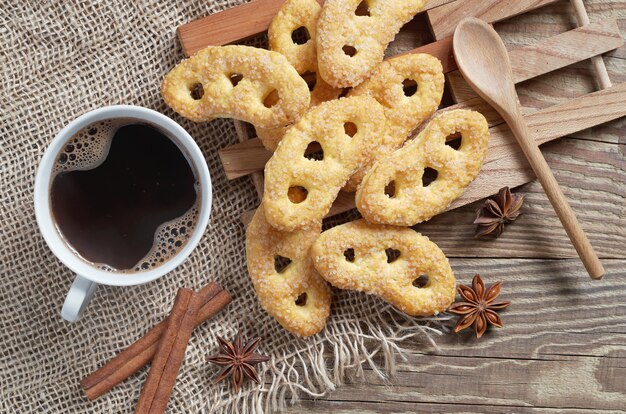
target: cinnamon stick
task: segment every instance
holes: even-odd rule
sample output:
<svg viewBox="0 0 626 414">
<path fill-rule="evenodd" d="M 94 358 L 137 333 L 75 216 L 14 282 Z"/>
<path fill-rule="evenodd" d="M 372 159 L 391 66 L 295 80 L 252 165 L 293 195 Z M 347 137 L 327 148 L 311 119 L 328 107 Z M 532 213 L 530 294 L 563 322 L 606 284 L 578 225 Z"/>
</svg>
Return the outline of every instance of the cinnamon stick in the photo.
<svg viewBox="0 0 626 414">
<path fill-rule="evenodd" d="M 185 352 L 194 327 L 196 317 L 202 304 L 202 300 L 199 294 L 189 289 L 182 288 L 178 291 L 173 308 L 167 320 L 167 327 L 160 340 L 147 378 L 141 393 L 135 412 L 136 414 L 149 413 L 164 413 L 177 376 L 184 357 Z"/>
<path fill-rule="evenodd" d="M 96 399 L 135 373 L 152 360 L 157 348 L 160 339 L 167 326 L 167 319 L 155 326 L 142 337 L 97 370 L 83 379 L 80 383 L 90 401 Z M 232 300 L 229 292 L 223 289 L 216 282 L 211 282 L 202 288 L 198 293 L 202 299 L 203 305 L 198 313 L 195 322 L 196 326 L 215 315 Z"/>
</svg>

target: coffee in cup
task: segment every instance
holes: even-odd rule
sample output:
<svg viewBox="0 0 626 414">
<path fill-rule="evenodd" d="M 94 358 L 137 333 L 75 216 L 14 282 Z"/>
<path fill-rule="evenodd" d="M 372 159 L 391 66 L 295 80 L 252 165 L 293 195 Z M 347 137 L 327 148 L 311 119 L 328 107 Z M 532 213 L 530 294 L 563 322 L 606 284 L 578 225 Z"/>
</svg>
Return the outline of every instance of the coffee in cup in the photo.
<svg viewBox="0 0 626 414">
<path fill-rule="evenodd" d="M 157 127 L 135 119 L 112 119 L 90 124 L 71 137 L 57 157 L 51 178 L 50 203 L 56 227 L 75 253 L 84 260 L 107 271 L 143 271 L 159 266 L 181 250 L 195 227 L 199 206 L 197 175 L 183 151 Z"/>
</svg>

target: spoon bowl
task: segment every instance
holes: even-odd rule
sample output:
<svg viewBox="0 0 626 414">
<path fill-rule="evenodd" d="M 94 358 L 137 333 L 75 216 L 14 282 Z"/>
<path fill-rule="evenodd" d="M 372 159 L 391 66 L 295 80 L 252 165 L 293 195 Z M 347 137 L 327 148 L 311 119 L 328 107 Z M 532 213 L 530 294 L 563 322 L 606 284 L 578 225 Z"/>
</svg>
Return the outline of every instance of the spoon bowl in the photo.
<svg viewBox="0 0 626 414">
<path fill-rule="evenodd" d="M 518 100 L 514 84 L 512 70 L 507 50 L 496 31 L 482 20 L 474 18 L 466 18 L 457 26 L 453 40 L 453 49 L 456 62 L 464 78 L 477 93 L 500 113 L 505 110 L 507 114 L 515 113 Z M 509 122 L 506 115 L 505 119 Z"/>
</svg>

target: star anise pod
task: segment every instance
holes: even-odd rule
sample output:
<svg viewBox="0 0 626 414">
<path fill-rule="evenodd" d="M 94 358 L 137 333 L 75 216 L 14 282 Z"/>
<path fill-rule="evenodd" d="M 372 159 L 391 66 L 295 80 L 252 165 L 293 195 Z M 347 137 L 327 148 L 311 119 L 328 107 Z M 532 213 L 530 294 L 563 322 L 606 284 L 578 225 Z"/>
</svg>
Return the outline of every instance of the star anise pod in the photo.
<svg viewBox="0 0 626 414">
<path fill-rule="evenodd" d="M 503 326 L 502 320 L 497 312 L 509 306 L 512 302 L 506 301 L 495 302 L 496 299 L 500 293 L 501 282 L 497 282 L 486 289 L 480 275 L 476 274 L 473 279 L 471 288 L 464 285 L 459 285 L 458 292 L 466 301 L 456 302 L 447 311 L 459 315 L 463 315 L 459 320 L 453 332 L 458 332 L 469 327 L 472 323 L 477 338 L 481 338 L 490 323 L 498 328 Z"/>
<path fill-rule="evenodd" d="M 513 222 L 520 214 L 520 209 L 524 200 L 524 196 L 520 194 L 512 194 L 509 187 L 503 187 L 493 199 L 487 199 L 483 207 L 477 212 L 477 216 L 473 223 L 478 225 L 476 231 L 475 237 L 481 237 L 490 234 L 494 234 L 496 238 L 502 234 L 505 225 Z"/>
<path fill-rule="evenodd" d="M 247 340 L 240 331 L 236 336 L 234 342 L 229 342 L 218 336 L 217 339 L 222 353 L 207 358 L 208 361 L 224 367 L 215 379 L 215 383 L 222 381 L 230 376 L 236 392 L 238 392 L 246 378 L 251 379 L 260 385 L 260 381 L 256 369 L 252 366 L 258 363 L 265 362 L 271 358 L 258 354 L 254 352 L 262 338 L 257 337 Z"/>
</svg>

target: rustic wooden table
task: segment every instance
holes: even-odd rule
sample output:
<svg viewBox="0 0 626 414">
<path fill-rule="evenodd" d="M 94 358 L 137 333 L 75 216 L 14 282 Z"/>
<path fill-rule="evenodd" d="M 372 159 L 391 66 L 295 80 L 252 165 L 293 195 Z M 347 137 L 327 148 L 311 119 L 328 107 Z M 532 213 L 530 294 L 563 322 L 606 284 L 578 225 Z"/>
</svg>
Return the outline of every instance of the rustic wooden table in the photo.
<svg viewBox="0 0 626 414">
<path fill-rule="evenodd" d="M 306 399 L 288 411 L 317 413 L 334 412 L 444 412 L 515 413 L 538 412 L 572 413 L 577 412 L 622 412 L 626 407 L 626 226 L 626 118 L 543 145 L 542 150 L 604 264 L 608 274 L 600 281 L 590 281 L 538 182 L 534 181 L 515 190 L 527 196 L 522 215 L 499 239 L 491 241 L 474 240 L 472 221 L 481 201 L 441 215 L 417 228 L 437 243 L 450 258 L 459 283 L 469 284 L 474 273 L 480 273 L 487 283 L 503 280 L 502 300 L 512 300 L 512 306 L 503 312 L 504 328 L 491 330 L 478 342 L 470 331 L 437 337 L 438 350 L 424 343 L 407 343 L 406 361 L 398 358 L 397 373 L 387 381 L 382 380 L 366 367 L 364 376 L 352 380 L 329 395 L 315 400 Z M 590 62 L 586 61 L 521 84 L 518 88 L 523 106 L 539 109 L 597 89 Z M 494 25 L 508 45 L 526 45 L 576 27 L 574 13 L 568 1 L 563 1 Z M 609 18 L 618 19 L 622 35 L 626 34 L 626 0 L 585 0 L 592 23 Z M 430 42 L 426 21 L 417 17 L 398 37 L 393 46 L 396 52 Z M 613 84 L 626 82 L 626 46 L 604 56 Z"/>
</svg>

